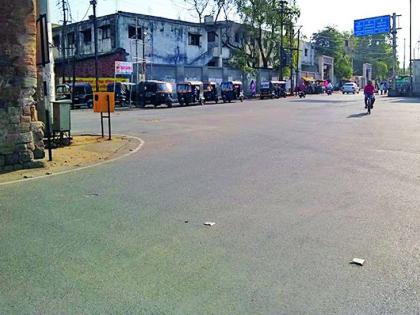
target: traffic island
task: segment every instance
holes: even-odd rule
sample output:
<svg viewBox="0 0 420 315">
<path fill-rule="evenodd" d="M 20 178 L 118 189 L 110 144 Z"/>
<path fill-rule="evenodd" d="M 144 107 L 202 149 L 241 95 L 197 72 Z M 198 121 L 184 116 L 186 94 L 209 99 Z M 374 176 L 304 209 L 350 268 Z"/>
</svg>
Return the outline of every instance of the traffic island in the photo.
<svg viewBox="0 0 420 315">
<path fill-rule="evenodd" d="M 0 184 L 43 177 L 88 167 L 111 161 L 135 152 L 141 147 L 142 142 L 139 138 L 124 136 L 113 136 L 112 140 L 95 135 L 79 135 L 73 137 L 71 145 L 64 147 L 57 148 L 52 151 L 53 158 L 52 162 L 48 160 L 48 154 L 44 159 L 39 161 L 39 168 L 35 169 L 26 169 L 7 172 L 0 172 Z"/>
</svg>

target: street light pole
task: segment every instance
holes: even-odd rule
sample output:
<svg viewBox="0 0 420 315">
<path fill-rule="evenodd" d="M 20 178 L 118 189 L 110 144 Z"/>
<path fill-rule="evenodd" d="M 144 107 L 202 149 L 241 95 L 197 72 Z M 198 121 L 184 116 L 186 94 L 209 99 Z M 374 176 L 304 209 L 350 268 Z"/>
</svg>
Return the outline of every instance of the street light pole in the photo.
<svg viewBox="0 0 420 315">
<path fill-rule="evenodd" d="M 283 65 L 284 67 L 283 60 L 284 56 L 283 47 L 283 38 L 284 18 L 284 14 L 285 6 L 287 3 L 287 1 L 283 0 L 281 0 L 280 3 L 280 63 L 279 80 L 283 80 Z"/>
<path fill-rule="evenodd" d="M 98 34 L 97 25 L 96 10 L 97 0 L 90 0 L 90 4 L 92 5 L 93 9 L 93 17 L 94 37 L 94 45 L 95 65 L 95 76 L 96 88 L 96 92 L 99 92 L 99 84 L 98 65 L 98 37 L 97 39 Z"/>
<path fill-rule="evenodd" d="M 410 82 L 410 95 L 412 95 L 413 91 L 413 69 L 412 65 L 413 61 L 412 56 L 412 0 L 409 0 L 410 12 L 409 11 L 410 17 L 409 16 L 410 24 L 409 47 L 410 51 L 409 56 L 409 64 Z"/>
<path fill-rule="evenodd" d="M 143 63 L 142 64 L 142 69 L 143 79 L 145 82 L 146 78 L 146 65 L 145 52 L 145 48 L 146 42 L 145 42 L 147 34 L 145 30 L 143 33 L 143 37 L 142 54 L 142 59 Z"/>
</svg>

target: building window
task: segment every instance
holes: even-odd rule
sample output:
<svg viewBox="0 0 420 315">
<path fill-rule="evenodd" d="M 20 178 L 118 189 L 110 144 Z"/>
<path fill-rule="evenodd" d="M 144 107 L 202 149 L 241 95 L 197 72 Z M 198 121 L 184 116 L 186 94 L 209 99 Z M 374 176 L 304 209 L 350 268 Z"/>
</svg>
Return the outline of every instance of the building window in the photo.
<svg viewBox="0 0 420 315">
<path fill-rule="evenodd" d="M 102 37 L 100 37 L 104 40 L 105 39 L 109 39 L 111 36 L 111 29 L 110 25 L 106 25 L 101 27 L 100 28 L 102 32 Z"/>
<path fill-rule="evenodd" d="M 305 47 L 304 52 L 305 57 L 309 56 L 308 55 L 308 49 L 306 48 Z"/>
<path fill-rule="evenodd" d="M 60 36 L 58 35 L 54 36 L 53 37 L 53 43 L 54 47 L 58 47 L 57 48 L 61 46 L 60 40 Z"/>
<path fill-rule="evenodd" d="M 208 31 L 208 42 L 215 42 L 216 37 L 216 33 L 214 31 L 210 31 L 209 33 Z"/>
<path fill-rule="evenodd" d="M 128 29 L 128 37 L 131 39 L 142 39 L 142 33 L 143 35 L 142 29 L 141 27 L 137 27 L 137 34 L 136 33 L 136 27 L 134 26 L 129 26 Z M 137 37 L 135 36 L 137 35 Z"/>
<path fill-rule="evenodd" d="M 71 32 L 67 34 L 67 41 L 68 45 L 74 45 L 75 43 L 75 36 L 74 32 Z"/>
<path fill-rule="evenodd" d="M 235 39 L 235 42 L 238 43 L 240 42 L 240 33 L 235 33 L 235 37 L 234 35 Z"/>
<path fill-rule="evenodd" d="M 83 36 L 83 42 L 86 44 L 90 44 L 92 41 L 92 34 L 91 29 L 87 29 L 89 30 L 85 30 L 81 32 Z"/>
<path fill-rule="evenodd" d="M 189 45 L 196 46 L 200 46 L 200 36 L 202 35 L 197 34 L 193 34 L 189 33 Z"/>
</svg>

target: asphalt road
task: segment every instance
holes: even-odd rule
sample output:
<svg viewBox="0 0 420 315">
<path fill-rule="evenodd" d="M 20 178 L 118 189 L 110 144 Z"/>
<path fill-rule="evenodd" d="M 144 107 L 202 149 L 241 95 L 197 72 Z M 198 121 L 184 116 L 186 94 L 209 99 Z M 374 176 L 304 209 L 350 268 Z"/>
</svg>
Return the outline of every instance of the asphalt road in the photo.
<svg viewBox="0 0 420 315">
<path fill-rule="evenodd" d="M 166 109 L 119 111 L 113 115 L 113 130 L 117 133 L 140 136 L 145 142 L 143 149 L 130 157 L 105 165 L 69 174 L 0 187 L 0 314 L 420 314 L 420 101 L 378 97 L 372 116 L 365 115 L 361 95 L 321 95 L 304 99 L 272 100 Z M 100 132 L 98 116 L 87 110 L 73 111 L 74 132 Z M 363 267 L 348 264 L 355 257 L 367 259 Z M 203 226 L 204 221 L 216 222 L 212 227 Z"/>
</svg>

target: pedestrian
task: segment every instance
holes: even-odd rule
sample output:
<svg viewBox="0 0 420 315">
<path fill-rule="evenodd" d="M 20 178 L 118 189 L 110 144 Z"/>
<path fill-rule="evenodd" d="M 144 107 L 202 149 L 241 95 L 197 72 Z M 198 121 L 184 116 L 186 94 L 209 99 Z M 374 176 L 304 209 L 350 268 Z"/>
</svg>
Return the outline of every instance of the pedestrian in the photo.
<svg viewBox="0 0 420 315">
<path fill-rule="evenodd" d="M 380 91 L 380 94 L 383 95 L 384 89 L 384 83 L 383 80 L 380 84 L 380 89 L 379 87 Z"/>
<path fill-rule="evenodd" d="M 250 84 L 250 86 L 251 96 L 254 97 L 256 96 L 256 84 L 254 80 L 252 80 Z"/>
</svg>

